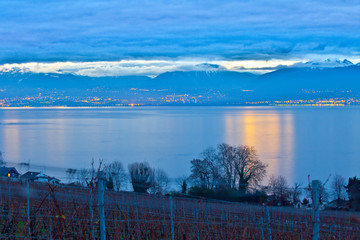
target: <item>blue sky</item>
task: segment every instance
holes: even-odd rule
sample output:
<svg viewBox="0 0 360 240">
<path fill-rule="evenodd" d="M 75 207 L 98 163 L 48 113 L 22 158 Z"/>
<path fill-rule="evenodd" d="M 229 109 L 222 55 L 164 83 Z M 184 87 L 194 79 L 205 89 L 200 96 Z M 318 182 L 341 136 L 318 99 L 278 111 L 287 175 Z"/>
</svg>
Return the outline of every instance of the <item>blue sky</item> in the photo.
<svg viewBox="0 0 360 240">
<path fill-rule="evenodd" d="M 78 68 L 81 62 L 100 62 L 112 65 L 121 61 L 129 61 L 132 67 L 139 61 L 147 61 L 159 68 L 158 62 L 166 61 L 168 65 L 175 64 L 165 69 L 183 69 L 189 63 L 194 62 L 194 66 L 202 62 L 221 63 L 255 61 L 263 64 L 263 61 L 276 62 L 280 65 L 286 65 L 290 62 L 331 59 L 341 59 L 360 60 L 360 1 L 346 0 L 308 1 L 277 0 L 225 1 L 213 0 L 175 1 L 155 0 L 111 1 L 75 0 L 48 1 L 38 0 L 30 1 L 0 0 L 0 64 L 19 63 L 56 63 L 61 65 L 65 62 L 74 63 L 73 68 Z M 144 67 L 140 64 L 138 68 Z"/>
</svg>

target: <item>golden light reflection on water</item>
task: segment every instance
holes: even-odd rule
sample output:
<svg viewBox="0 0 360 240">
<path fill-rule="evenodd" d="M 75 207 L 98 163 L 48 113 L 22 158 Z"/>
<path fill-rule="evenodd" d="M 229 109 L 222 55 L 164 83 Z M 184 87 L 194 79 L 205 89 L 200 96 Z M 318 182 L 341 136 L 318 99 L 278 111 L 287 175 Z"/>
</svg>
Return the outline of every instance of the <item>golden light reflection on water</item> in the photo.
<svg viewBox="0 0 360 240">
<path fill-rule="evenodd" d="M 262 112 L 249 110 L 239 115 L 228 114 L 225 121 L 226 129 L 226 142 L 232 144 L 250 145 L 255 147 L 261 160 L 269 165 L 268 168 L 268 177 L 273 174 L 276 175 L 285 175 L 289 181 L 292 181 L 293 173 L 293 141 L 294 137 L 293 132 L 293 118 L 291 114 L 281 114 L 275 111 L 264 111 Z"/>
</svg>

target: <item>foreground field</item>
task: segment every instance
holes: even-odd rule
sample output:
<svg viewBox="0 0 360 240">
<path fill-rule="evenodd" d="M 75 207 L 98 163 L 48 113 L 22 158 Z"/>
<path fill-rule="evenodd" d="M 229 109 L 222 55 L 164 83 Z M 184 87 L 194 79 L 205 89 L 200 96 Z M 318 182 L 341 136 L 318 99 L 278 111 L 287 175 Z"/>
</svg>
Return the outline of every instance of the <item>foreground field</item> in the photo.
<svg viewBox="0 0 360 240">
<path fill-rule="evenodd" d="M 114 192 L 106 191 L 104 195 L 106 233 L 107 239 L 230 239 L 269 239 L 270 234 L 273 239 L 311 239 L 312 235 L 313 224 L 310 210 L 289 208 L 269 208 L 269 215 L 266 214 L 265 207 L 245 204 L 214 201 L 201 199 L 173 198 L 162 196 L 137 194 L 128 192 Z M 16 239 L 21 238 L 42 239 L 100 239 L 98 195 L 97 189 L 50 185 L 42 183 L 30 183 L 28 188 L 25 182 L 5 180 L 0 180 L 0 223 L 1 239 Z M 332 212 L 322 211 L 320 215 L 320 239 L 360 239 L 360 222 L 357 214 L 346 212 Z"/>
</svg>

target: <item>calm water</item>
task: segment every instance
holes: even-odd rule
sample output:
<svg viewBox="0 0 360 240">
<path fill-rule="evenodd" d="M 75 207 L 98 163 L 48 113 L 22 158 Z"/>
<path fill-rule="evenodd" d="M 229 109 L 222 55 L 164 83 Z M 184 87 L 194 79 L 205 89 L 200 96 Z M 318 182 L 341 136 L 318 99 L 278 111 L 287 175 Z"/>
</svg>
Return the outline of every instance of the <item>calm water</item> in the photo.
<svg viewBox="0 0 360 240">
<path fill-rule="evenodd" d="M 269 164 L 268 177 L 272 174 L 286 176 L 290 182 L 299 181 L 306 183 L 308 173 L 313 178 L 326 179 L 328 175 L 337 173 L 346 177 L 360 175 L 360 107 L 331 107 L 327 108 L 291 107 L 145 107 L 143 108 L 94 109 L 0 109 L 0 150 L 5 152 L 5 159 L 12 164 L 29 161 L 33 167 L 37 165 L 48 173 L 61 177 L 66 175 L 54 166 L 61 169 L 72 168 L 89 168 L 92 158 L 102 158 L 106 162 L 121 160 L 124 165 L 136 161 L 148 161 L 152 166 L 163 168 L 173 177 L 190 173 L 190 160 L 197 157 L 204 148 L 223 142 L 231 144 L 245 144 L 254 146 L 257 150 L 261 160 Z"/>
</svg>

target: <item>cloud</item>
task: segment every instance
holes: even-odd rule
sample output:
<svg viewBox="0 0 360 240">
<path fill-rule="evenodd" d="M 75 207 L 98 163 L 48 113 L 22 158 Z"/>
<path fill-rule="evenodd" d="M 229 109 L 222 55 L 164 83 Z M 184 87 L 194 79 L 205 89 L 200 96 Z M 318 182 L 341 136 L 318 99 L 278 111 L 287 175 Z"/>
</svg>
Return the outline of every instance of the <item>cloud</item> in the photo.
<svg viewBox="0 0 360 240">
<path fill-rule="evenodd" d="M 5 0 L 0 3 L 1 12 L 0 17 L 0 63 L 48 62 L 67 62 L 112 61 L 142 59 L 176 59 L 180 57 L 237 60 L 303 59 L 310 55 L 344 55 L 348 58 L 359 56 L 360 52 L 360 2 L 353 0 L 330 0 L 326 1 L 314 0 L 295 1 L 289 0 L 260 0 L 230 1 L 210 0 L 205 1 L 145 0 L 123 1 L 112 0 L 106 1 L 95 0 L 61 1 L 51 1 L 39 0 L 33 1 Z"/>
</svg>

